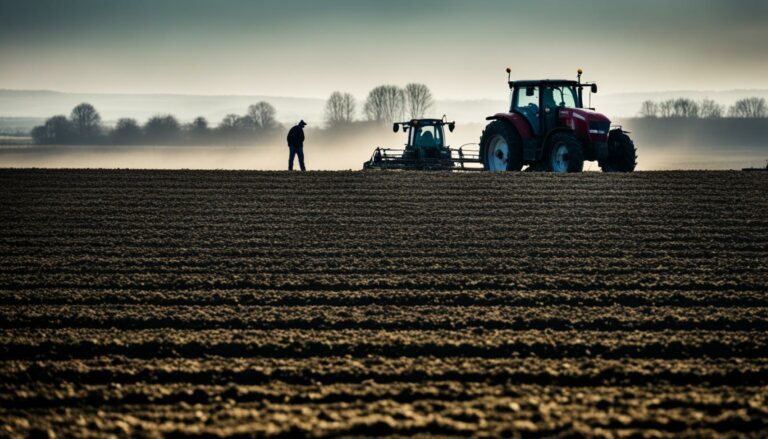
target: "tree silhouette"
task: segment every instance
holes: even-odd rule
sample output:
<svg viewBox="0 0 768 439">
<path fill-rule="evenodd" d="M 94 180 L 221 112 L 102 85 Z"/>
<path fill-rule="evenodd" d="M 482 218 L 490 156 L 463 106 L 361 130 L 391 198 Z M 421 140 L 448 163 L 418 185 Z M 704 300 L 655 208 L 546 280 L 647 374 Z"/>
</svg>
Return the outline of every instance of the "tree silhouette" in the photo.
<svg viewBox="0 0 768 439">
<path fill-rule="evenodd" d="M 192 131 L 200 133 L 201 132 L 207 132 L 209 128 L 208 127 L 208 123 L 207 119 L 201 116 L 199 116 L 193 120 L 190 127 Z"/>
<path fill-rule="evenodd" d="M 227 132 L 231 132 L 235 130 L 237 126 L 240 116 L 233 113 L 231 113 L 224 116 L 221 122 L 219 123 L 218 128 L 219 130 Z"/>
<path fill-rule="evenodd" d="M 276 111 L 272 105 L 265 101 L 261 101 L 248 107 L 247 112 L 247 116 L 250 117 L 253 122 L 256 129 L 268 130 L 276 127 L 277 123 L 275 119 Z"/>
<path fill-rule="evenodd" d="M 150 118 L 144 125 L 144 132 L 146 137 L 150 142 L 169 143 L 179 140 L 181 131 L 179 123 L 175 117 L 171 115 L 158 115 Z"/>
<path fill-rule="evenodd" d="M 402 118 L 405 100 L 404 92 L 396 86 L 390 85 L 385 85 L 377 87 L 370 91 L 366 100 L 364 107 L 364 112 L 368 120 L 373 121 L 391 123 L 397 119 Z"/>
<path fill-rule="evenodd" d="M 348 93 L 342 93 L 337 91 L 332 93 L 326 103 L 325 114 L 325 119 L 328 126 L 332 127 L 353 122 L 356 105 L 354 97 Z"/>
<path fill-rule="evenodd" d="M 729 111 L 729 115 L 732 117 L 745 118 L 763 118 L 768 117 L 768 107 L 764 98 L 754 97 L 747 98 L 736 101 Z"/>
<path fill-rule="evenodd" d="M 651 100 L 646 100 L 641 104 L 640 115 L 646 118 L 654 118 L 658 116 L 659 110 L 659 105 Z"/>
<path fill-rule="evenodd" d="M 425 114 L 434 106 L 434 101 L 431 93 L 429 89 L 426 85 L 417 83 L 408 83 L 404 90 L 406 106 L 407 111 L 411 119 L 419 119 L 425 117 Z"/>
<path fill-rule="evenodd" d="M 243 115 L 245 116 L 240 116 L 236 119 L 235 123 L 235 127 L 238 131 L 245 132 L 249 132 L 253 131 L 256 124 L 253 118 L 248 115 Z"/>
<path fill-rule="evenodd" d="M 191 122 L 184 127 L 186 134 L 187 141 L 196 144 L 202 144 L 208 141 L 211 136 L 211 131 L 207 119 L 201 116 L 198 116 Z"/>
<path fill-rule="evenodd" d="M 664 101 L 659 104 L 659 108 L 660 116 L 664 118 L 668 118 L 673 116 L 674 106 L 675 99 L 671 99 Z"/>
<path fill-rule="evenodd" d="M 690 99 L 684 98 L 679 98 L 674 100 L 673 107 L 673 116 L 677 117 L 688 118 L 697 118 L 699 115 L 699 109 L 698 104 L 694 101 Z"/>
<path fill-rule="evenodd" d="M 78 136 L 83 140 L 87 140 L 92 139 L 99 134 L 101 118 L 99 114 L 91 104 L 87 103 L 81 103 L 72 110 L 70 118 L 76 129 Z"/>
<path fill-rule="evenodd" d="M 110 136 L 112 143 L 120 145 L 135 144 L 141 142 L 142 134 L 142 129 L 134 119 L 128 118 L 122 118 L 117 121 L 115 128 L 111 131 Z"/>
<path fill-rule="evenodd" d="M 75 126 L 63 115 L 58 115 L 47 119 L 44 125 L 35 127 L 31 132 L 33 139 L 36 144 L 66 144 L 75 141 L 77 135 Z"/>
<path fill-rule="evenodd" d="M 699 103 L 699 117 L 704 118 L 710 119 L 717 118 L 721 118 L 724 111 L 722 106 L 713 100 L 705 98 Z"/>
<path fill-rule="evenodd" d="M 36 126 L 31 130 L 30 134 L 35 144 L 43 144 L 47 143 L 48 138 L 47 137 L 47 133 L 44 125 L 39 125 L 41 126 Z"/>
</svg>

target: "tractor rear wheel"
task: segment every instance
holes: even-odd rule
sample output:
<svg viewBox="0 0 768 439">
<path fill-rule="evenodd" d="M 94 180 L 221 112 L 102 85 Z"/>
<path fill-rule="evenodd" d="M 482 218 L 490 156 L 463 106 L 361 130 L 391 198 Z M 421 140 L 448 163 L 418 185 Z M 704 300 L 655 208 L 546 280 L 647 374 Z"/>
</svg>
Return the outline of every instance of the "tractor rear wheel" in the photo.
<svg viewBox="0 0 768 439">
<path fill-rule="evenodd" d="M 632 140 L 626 133 L 618 129 L 609 132 L 608 147 L 608 157 L 604 160 L 598 162 L 603 172 L 631 172 L 635 169 L 637 158 L 636 149 Z"/>
<path fill-rule="evenodd" d="M 551 172 L 581 172 L 583 169 L 583 164 L 584 160 L 582 147 L 578 140 L 570 133 L 561 132 L 553 134 L 549 140 L 547 149 L 548 153 L 546 161 L 547 163 L 547 170 Z"/>
<path fill-rule="evenodd" d="M 520 171 L 523 165 L 522 160 L 522 142 L 518 133 L 514 127 L 508 122 L 500 120 L 496 120 L 487 125 L 480 138 L 480 154 L 483 164 L 485 170 L 492 171 Z"/>
</svg>

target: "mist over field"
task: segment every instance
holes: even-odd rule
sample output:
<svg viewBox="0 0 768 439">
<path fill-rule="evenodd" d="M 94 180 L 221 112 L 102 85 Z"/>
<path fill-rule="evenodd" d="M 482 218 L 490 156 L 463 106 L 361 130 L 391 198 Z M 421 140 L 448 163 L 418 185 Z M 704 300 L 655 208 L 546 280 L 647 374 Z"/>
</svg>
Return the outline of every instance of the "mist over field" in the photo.
<svg viewBox="0 0 768 439">
<path fill-rule="evenodd" d="M 279 170 L 287 169 L 288 149 L 280 133 L 271 138 L 256 144 L 186 146 L 166 145 L 147 146 L 141 145 L 118 146 L 114 145 L 62 145 L 44 146 L 16 145 L 0 146 L 0 167 L 84 168 L 183 169 L 246 169 Z M 768 146 L 764 134 L 768 128 L 768 121 L 723 119 L 719 121 L 693 120 L 668 120 L 620 119 L 615 122 L 630 131 L 638 148 L 638 170 L 709 169 L 740 169 L 744 167 L 764 166 L 768 158 Z M 390 127 L 363 126 L 358 130 L 343 130 L 339 132 L 317 129 L 307 129 L 305 152 L 307 167 L 311 170 L 360 170 L 364 161 L 368 160 L 376 147 L 402 149 L 406 138 L 402 132 L 393 133 Z M 451 147 L 476 148 L 485 123 L 459 123 L 453 133 L 446 131 L 446 138 Z M 588 171 L 599 171 L 598 163 L 586 162 L 584 169 Z"/>
<path fill-rule="evenodd" d="M 287 169 L 288 149 L 282 135 L 262 143 L 250 145 L 208 145 L 196 146 L 158 145 L 154 146 L 134 145 L 125 146 L 105 145 L 82 146 L 78 145 L 32 146 L 27 145 L 0 147 L 0 165 L 8 167 L 81 168 L 85 167 L 100 168 L 183 169 L 248 169 L 281 170 Z M 400 132 L 398 136 L 386 127 L 368 127 L 357 133 L 353 132 L 331 133 L 308 129 L 305 153 L 308 168 L 312 170 L 328 170 L 361 169 L 363 161 L 369 159 L 376 146 L 401 148 L 405 137 Z"/>
<path fill-rule="evenodd" d="M 309 122 L 305 152 L 309 169 L 326 170 L 360 169 L 376 147 L 401 148 L 407 138 L 401 133 L 394 134 L 387 124 L 356 123 L 350 126 L 330 129 L 325 125 L 325 100 L 308 98 L 274 98 L 262 96 L 207 96 L 79 94 L 0 90 L 0 133 L 15 133 L 18 137 L 0 137 L 0 167 L 80 168 L 215 169 L 253 169 L 278 170 L 287 168 L 285 133 L 300 118 Z M 768 92 L 754 90 L 711 93 L 701 92 L 674 92 L 635 94 L 596 94 L 592 96 L 592 105 L 631 132 L 639 153 L 637 170 L 700 169 L 739 169 L 752 166 L 762 166 L 768 158 L 768 143 L 764 134 L 768 129 L 768 119 L 733 119 L 639 118 L 640 99 L 660 101 L 674 98 L 711 99 L 725 110 L 730 102 L 749 96 L 768 96 Z M 43 124 L 46 115 L 65 114 L 78 102 L 92 102 L 101 115 L 103 128 L 111 129 L 119 117 L 134 117 L 139 123 L 156 114 L 173 114 L 183 123 L 190 123 L 195 116 L 205 116 L 214 128 L 223 114 L 243 114 L 247 106 L 261 99 L 276 106 L 275 120 L 282 126 L 266 137 L 232 143 L 218 141 L 192 146 L 170 145 L 30 145 L 28 134 L 32 127 Z M 506 84 L 499 80 L 499 100 L 436 100 L 428 115 L 458 121 L 455 132 L 447 134 L 447 141 L 454 149 L 466 144 L 474 149 L 486 124 L 485 117 L 508 108 L 508 102 L 504 97 Z M 585 170 L 600 170 L 595 163 L 585 163 Z M 362 106 L 364 99 L 358 99 L 358 107 Z"/>
</svg>

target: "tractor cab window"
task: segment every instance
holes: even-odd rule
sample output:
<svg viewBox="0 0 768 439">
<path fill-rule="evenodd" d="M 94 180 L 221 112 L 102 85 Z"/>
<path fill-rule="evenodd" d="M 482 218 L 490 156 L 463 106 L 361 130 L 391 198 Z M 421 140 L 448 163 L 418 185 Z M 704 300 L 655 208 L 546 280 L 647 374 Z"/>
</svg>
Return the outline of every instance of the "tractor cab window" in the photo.
<svg viewBox="0 0 768 439">
<path fill-rule="evenodd" d="M 526 87 L 522 87 L 515 92 L 516 97 L 513 103 L 513 110 L 523 115 L 529 122 L 534 133 L 539 134 L 539 86 L 528 86 Z"/>
<path fill-rule="evenodd" d="M 560 107 L 577 108 L 577 96 L 576 91 L 573 87 L 567 86 L 561 86 L 559 87 L 546 87 L 544 90 L 543 99 L 543 103 L 545 107 L 553 108 Z"/>
<path fill-rule="evenodd" d="M 524 87 L 518 92 L 516 105 L 514 106 L 518 109 L 532 107 L 538 110 L 539 98 L 539 87 L 535 86 L 530 87 Z"/>
<path fill-rule="evenodd" d="M 441 126 L 429 125 L 427 126 L 420 126 L 412 128 L 412 143 L 415 147 L 430 148 L 443 146 L 443 134 Z"/>
</svg>

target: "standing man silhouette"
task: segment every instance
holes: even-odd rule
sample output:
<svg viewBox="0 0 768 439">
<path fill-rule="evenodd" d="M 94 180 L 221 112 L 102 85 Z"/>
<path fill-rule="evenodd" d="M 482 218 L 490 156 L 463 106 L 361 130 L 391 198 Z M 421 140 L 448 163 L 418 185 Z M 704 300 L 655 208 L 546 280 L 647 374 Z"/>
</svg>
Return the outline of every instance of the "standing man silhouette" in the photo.
<svg viewBox="0 0 768 439">
<path fill-rule="evenodd" d="M 288 171 L 293 170 L 294 157 L 298 156 L 299 163 L 301 171 L 305 171 L 303 144 L 305 138 L 303 128 L 306 124 L 302 119 L 298 124 L 290 129 L 287 136 L 287 141 L 289 149 L 289 156 Z"/>
</svg>

